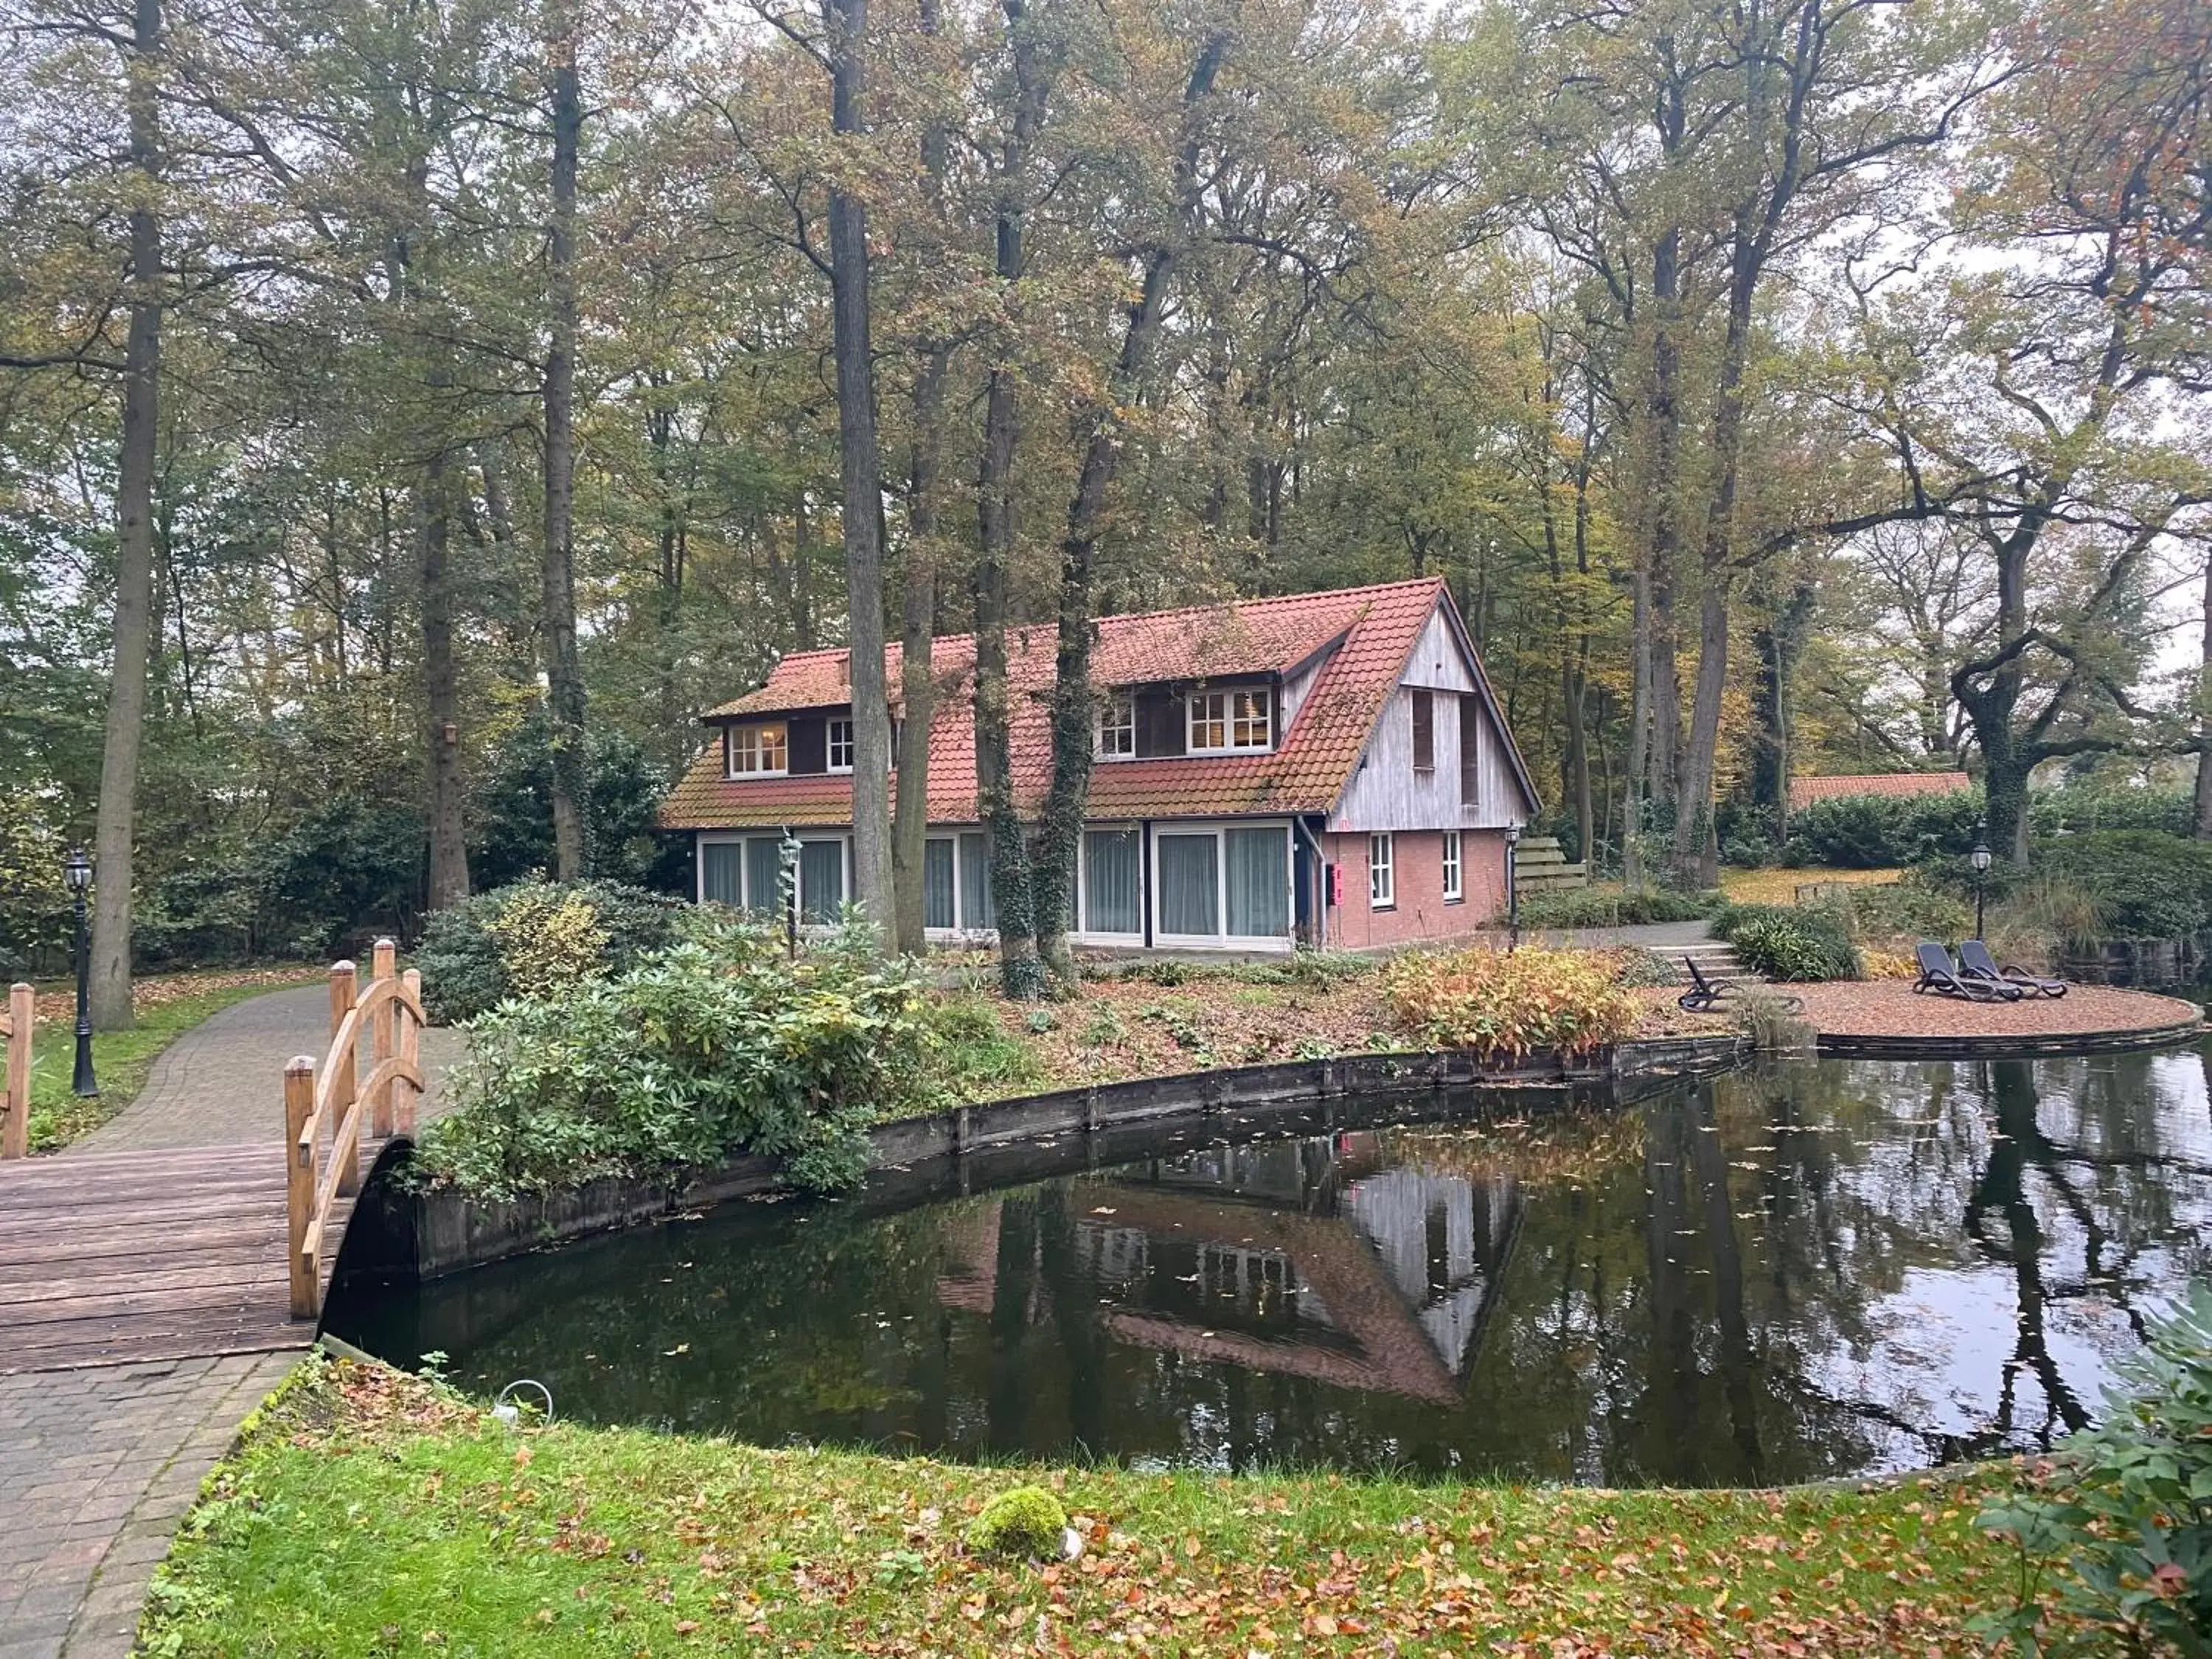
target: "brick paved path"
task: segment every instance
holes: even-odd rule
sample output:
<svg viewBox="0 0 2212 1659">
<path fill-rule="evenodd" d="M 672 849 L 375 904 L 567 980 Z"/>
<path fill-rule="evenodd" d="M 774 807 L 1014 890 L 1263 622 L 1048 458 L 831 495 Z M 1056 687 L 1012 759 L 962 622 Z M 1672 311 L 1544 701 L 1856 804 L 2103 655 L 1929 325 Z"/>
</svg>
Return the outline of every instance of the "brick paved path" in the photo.
<svg viewBox="0 0 2212 1659">
<path fill-rule="evenodd" d="M 157 1058 L 138 1097 L 118 1115 L 60 1154 L 195 1147 L 252 1143 L 276 1146 L 283 1139 L 282 1073 L 288 1060 L 301 1053 L 321 1056 L 328 1043 L 328 987 L 318 984 L 276 991 L 234 1004 L 179 1038 Z M 427 1121 L 440 1109 L 441 1074 L 462 1052 L 461 1038 L 451 1030 L 434 1028 L 422 1031 L 421 1049 L 427 1088 L 418 1105 L 418 1121 Z"/>
<path fill-rule="evenodd" d="M 286 1337 L 289 1350 L 0 1374 L 0 1659 L 96 1659 L 130 1652 L 148 1583 L 206 1473 L 230 1446 L 240 1422 L 295 1364 L 307 1333 L 298 1326 Z M 328 990 L 318 985 L 270 993 L 234 1005 L 177 1040 L 157 1060 L 140 1096 L 111 1122 L 55 1158 L 239 1146 L 242 1156 L 278 1159 L 282 1134 L 281 1072 L 294 1054 L 321 1054 L 327 1043 Z M 424 1121 L 440 1109 L 441 1074 L 463 1049 L 457 1034 L 433 1030 L 422 1034 L 427 1088 L 419 1109 Z M 9 1310 L 0 1306 L 0 1359 L 9 1343 Z"/>
<path fill-rule="evenodd" d="M 209 1470 L 227 1451 L 242 1419 L 279 1382 L 297 1358 L 287 1352 L 161 1362 L 0 1376 L 0 1659 L 105 1659 L 130 1653 L 150 1574 Z"/>
</svg>

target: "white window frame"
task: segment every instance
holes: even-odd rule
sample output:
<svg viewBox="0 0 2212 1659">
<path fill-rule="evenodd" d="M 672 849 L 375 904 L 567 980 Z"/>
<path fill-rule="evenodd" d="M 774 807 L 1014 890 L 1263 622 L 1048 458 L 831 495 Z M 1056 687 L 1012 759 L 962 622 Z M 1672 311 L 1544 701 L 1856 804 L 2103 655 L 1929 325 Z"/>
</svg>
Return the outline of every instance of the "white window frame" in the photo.
<svg viewBox="0 0 2212 1659">
<path fill-rule="evenodd" d="M 696 832 L 698 852 L 695 859 L 695 902 L 705 904 L 705 848 L 710 844 L 739 847 L 739 908 L 762 911 L 772 909 L 772 903 L 763 903 L 746 889 L 751 874 L 742 851 L 744 842 L 766 837 L 781 841 L 784 833 L 776 828 L 759 828 Z M 798 830 L 794 836 L 801 846 L 833 841 L 841 847 L 842 893 L 848 900 L 854 889 L 854 863 L 851 834 L 843 830 Z M 811 936 L 830 931 L 826 925 L 800 920 L 799 933 Z M 794 893 L 803 909 L 804 893 Z"/>
<path fill-rule="evenodd" d="M 1395 910 L 1395 844 L 1392 832 L 1371 832 L 1369 836 L 1368 860 L 1370 883 L 1370 910 L 1374 911 Z"/>
<path fill-rule="evenodd" d="M 854 770 L 855 734 L 854 720 L 850 716 L 842 718 L 832 717 L 825 721 L 825 764 L 827 772 L 835 775 L 849 775 Z M 846 757 L 841 764 L 837 757 L 841 745 Z M 843 734 L 842 744 L 838 734 L 842 727 Z"/>
<path fill-rule="evenodd" d="M 1094 757 L 1103 761 L 1136 757 L 1136 720 L 1133 693 L 1127 690 L 1109 690 L 1097 708 L 1094 718 Z"/>
<path fill-rule="evenodd" d="M 1072 936 L 1080 942 L 1121 945 L 1141 945 L 1145 936 L 1140 925 L 1139 931 L 1128 933 L 1103 932 L 1088 927 L 1087 848 L 1079 842 L 1077 860 L 1077 915 L 1079 925 Z M 1085 822 L 1083 833 L 1132 833 L 1139 836 L 1139 912 L 1141 918 L 1150 914 L 1149 866 L 1140 825 L 1134 822 Z"/>
<path fill-rule="evenodd" d="M 1464 901 L 1464 866 L 1462 832 L 1455 828 L 1442 830 L 1441 873 L 1443 902 L 1457 903 Z"/>
<path fill-rule="evenodd" d="M 960 856 L 959 842 L 963 834 L 988 833 L 981 823 L 932 823 L 927 828 L 925 840 L 950 842 L 953 848 L 952 882 L 954 925 L 951 927 L 925 927 L 925 939 L 942 943 L 986 944 L 996 941 L 998 936 L 996 928 L 969 928 L 961 925 L 960 919 L 966 912 L 963 862 Z"/>
<path fill-rule="evenodd" d="M 724 750 L 726 777 L 734 780 L 788 776 L 788 724 L 784 721 L 733 724 L 724 727 Z M 757 757 L 768 747 L 762 740 L 771 732 L 776 734 L 776 747 L 782 758 L 782 764 L 773 767 L 757 765 L 740 769 L 738 763 L 739 757 L 738 733 L 743 732 L 754 740 L 750 746 Z"/>
<path fill-rule="evenodd" d="M 1272 752 L 1274 747 L 1272 695 L 1267 686 L 1190 692 L 1186 698 L 1186 754 L 1196 756 L 1219 756 Z M 1220 743 L 1201 740 L 1201 729 L 1218 729 Z M 1237 741 L 1240 727 L 1245 734 L 1245 741 Z M 1251 735 L 1256 727 L 1259 740 L 1253 742 Z"/>
<path fill-rule="evenodd" d="M 1293 951 L 1297 922 L 1296 848 L 1289 819 L 1155 820 L 1145 859 L 1146 913 L 1152 925 L 1152 944 L 1158 948 L 1196 950 Z M 1212 834 L 1216 842 L 1216 914 L 1220 927 L 1227 929 L 1227 869 L 1225 834 L 1226 830 L 1278 829 L 1285 834 L 1285 930 L 1282 935 L 1235 935 L 1224 932 L 1211 935 L 1176 934 L 1164 932 L 1160 921 L 1159 848 L 1163 836 Z"/>
</svg>

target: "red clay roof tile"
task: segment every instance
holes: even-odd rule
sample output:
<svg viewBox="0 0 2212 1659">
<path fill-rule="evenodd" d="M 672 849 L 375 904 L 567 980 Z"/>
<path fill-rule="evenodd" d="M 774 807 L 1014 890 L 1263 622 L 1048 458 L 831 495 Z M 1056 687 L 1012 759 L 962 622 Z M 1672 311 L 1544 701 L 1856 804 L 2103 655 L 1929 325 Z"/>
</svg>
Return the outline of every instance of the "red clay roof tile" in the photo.
<svg viewBox="0 0 2212 1659">
<path fill-rule="evenodd" d="M 1961 772 L 1917 772 L 1792 778 L 1790 787 L 1790 801 L 1794 810 L 1814 800 L 1860 796 L 1907 797 L 1951 793 L 1971 787 L 1972 779 Z"/>
<path fill-rule="evenodd" d="M 1094 672 L 1101 686 L 1289 671 L 1340 639 L 1279 750 L 1266 755 L 1100 762 L 1092 775 L 1087 816 L 1094 819 L 1323 812 L 1334 806 L 1419 634 L 1445 590 L 1438 579 L 1100 619 Z M 662 805 L 662 825 L 680 830 L 838 823 L 850 820 L 850 781 L 843 776 L 729 781 L 716 744 L 702 755 Z M 933 823 L 976 821 L 972 713 L 973 636 L 939 639 L 932 655 L 940 699 L 930 735 L 929 818 Z M 1048 701 L 1055 668 L 1054 629 L 1040 625 L 1009 632 L 1012 759 L 1018 806 L 1027 814 L 1041 801 L 1050 768 Z M 845 651 L 798 653 L 782 660 L 763 689 L 708 712 L 708 721 L 837 704 L 849 700 Z M 894 645 L 886 667 L 896 688 L 900 656 Z"/>
</svg>

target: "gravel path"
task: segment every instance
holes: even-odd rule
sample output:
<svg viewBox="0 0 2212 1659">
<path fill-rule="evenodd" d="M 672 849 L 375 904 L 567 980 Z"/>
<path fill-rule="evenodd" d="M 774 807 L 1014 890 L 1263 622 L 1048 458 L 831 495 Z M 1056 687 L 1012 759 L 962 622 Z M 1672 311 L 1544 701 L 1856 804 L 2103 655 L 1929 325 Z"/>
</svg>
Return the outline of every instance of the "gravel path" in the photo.
<svg viewBox="0 0 2212 1659">
<path fill-rule="evenodd" d="M 158 1056 L 138 1097 L 117 1117 L 58 1155 L 276 1142 L 283 1135 L 282 1077 L 285 1064 L 297 1054 L 322 1057 L 328 1045 L 329 992 L 320 983 L 272 992 L 232 1005 L 180 1036 Z M 444 1074 L 465 1050 L 459 1033 L 434 1027 L 422 1032 L 422 1051 L 427 1088 L 418 1108 L 418 1121 L 427 1122 L 441 1109 Z"/>
</svg>

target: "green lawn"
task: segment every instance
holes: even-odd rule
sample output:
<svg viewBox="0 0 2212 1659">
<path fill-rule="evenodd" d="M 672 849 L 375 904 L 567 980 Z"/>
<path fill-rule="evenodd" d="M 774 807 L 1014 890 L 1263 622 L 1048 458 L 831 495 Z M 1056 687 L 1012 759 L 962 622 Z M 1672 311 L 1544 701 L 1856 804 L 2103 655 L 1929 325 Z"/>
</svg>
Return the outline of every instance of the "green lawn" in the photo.
<svg viewBox="0 0 2212 1659">
<path fill-rule="evenodd" d="M 225 1007 L 272 989 L 319 977 L 310 969 L 278 969 L 228 973 L 188 974 L 141 981 L 137 987 L 137 1021 L 129 1031 L 94 1033 L 93 1047 L 95 1077 L 102 1092 L 96 1097 L 79 1100 L 72 1092 L 75 1052 L 74 1018 L 52 1018 L 50 1004 L 35 1035 L 28 1137 L 33 1152 L 54 1151 L 108 1121 L 135 1098 L 157 1056 L 178 1037 Z"/>
<path fill-rule="evenodd" d="M 889 1655 L 1034 1653 L 1268 1654 L 1964 1655 L 1982 1650 L 1965 1621 L 2013 1582 L 2008 1552 L 1972 1528 L 1973 1513 L 2005 1472 L 1776 1492 L 1618 1492 L 1427 1485 L 1323 1476 L 1224 1478 L 1098 1469 L 999 1469 L 571 1426 L 516 1434 L 459 1399 L 386 1369 L 310 1361 L 211 1479 L 153 1589 L 143 1650 L 173 1655 L 819 1653 Z M 1090 1542 L 1079 1561 L 1040 1568 L 975 1558 L 959 1540 L 984 1498 L 1030 1480 L 1055 1486 Z"/>
</svg>

